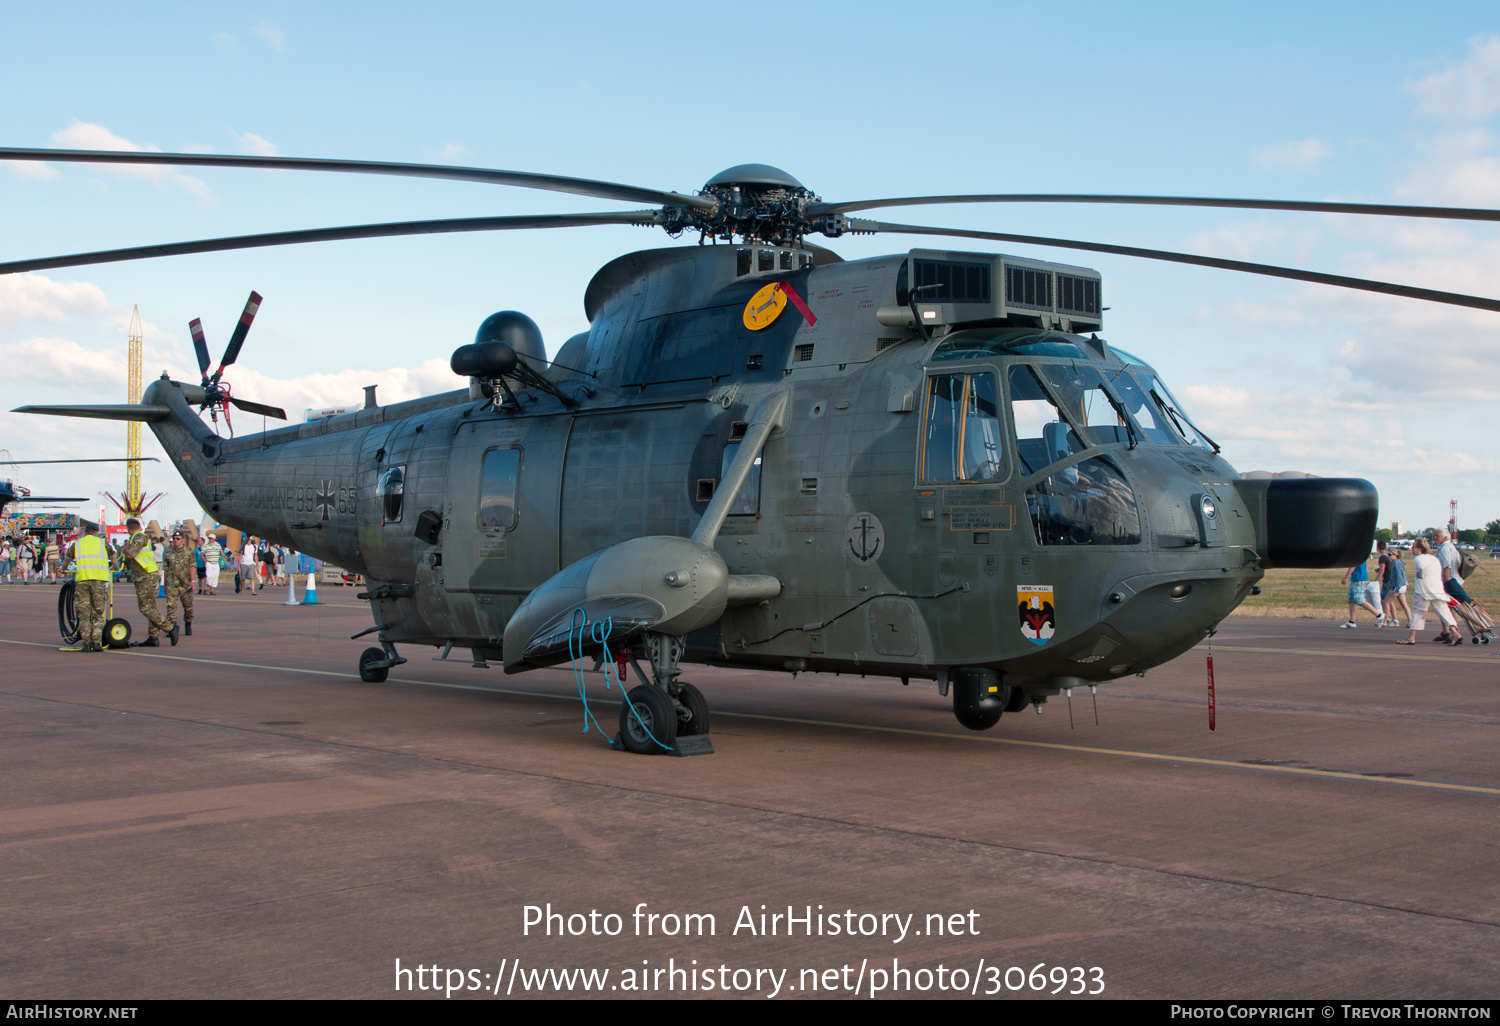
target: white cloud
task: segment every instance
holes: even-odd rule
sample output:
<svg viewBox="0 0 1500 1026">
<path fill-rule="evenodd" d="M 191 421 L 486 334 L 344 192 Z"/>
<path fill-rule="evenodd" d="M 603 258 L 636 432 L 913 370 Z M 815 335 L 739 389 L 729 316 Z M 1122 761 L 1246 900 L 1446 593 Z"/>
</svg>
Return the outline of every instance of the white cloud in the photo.
<svg viewBox="0 0 1500 1026">
<path fill-rule="evenodd" d="M 168 165 L 106 165 L 96 165 L 114 174 L 178 188 L 194 197 L 200 208 L 212 207 L 217 202 L 206 184 L 200 179 L 183 173 Z M 111 150 L 135 152 L 160 152 L 158 147 L 141 144 L 116 135 L 103 126 L 94 123 L 74 122 L 68 128 L 53 134 L 53 141 L 62 147 L 90 150 Z"/>
<path fill-rule="evenodd" d="M 276 146 L 262 137 L 254 133 L 247 132 L 243 134 L 233 133 L 240 149 L 247 154 L 261 156 L 279 156 L 280 153 Z"/>
<path fill-rule="evenodd" d="M 1393 190 L 1397 198 L 1420 203 L 1442 203 L 1467 206 L 1500 206 L 1500 157 L 1494 153 L 1495 137 L 1483 127 L 1435 134 L 1419 143 L 1423 157 Z"/>
<path fill-rule="evenodd" d="M 438 155 L 440 159 L 447 160 L 455 160 L 469 156 L 470 152 L 468 148 L 458 143 L 449 142 L 443 146 Z"/>
<path fill-rule="evenodd" d="M 1418 113 L 1439 120 L 1473 123 L 1484 121 L 1500 110 L 1500 36 L 1492 35 L 1486 38 L 1470 40 L 1470 55 L 1463 61 L 1408 85 L 1408 89 L 1418 97 Z"/>
<path fill-rule="evenodd" d="M 1313 137 L 1299 141 L 1280 144 L 1259 151 L 1256 155 L 1256 163 L 1263 167 L 1302 169 L 1312 167 L 1331 155 L 1332 149 L 1325 143 Z"/>
<path fill-rule="evenodd" d="M 232 378 L 234 394 L 253 401 L 279 406 L 285 409 L 292 421 L 300 421 L 305 409 L 339 405 L 361 405 L 363 400 L 365 385 L 377 384 L 379 403 L 385 405 L 452 390 L 465 384 L 464 380 L 454 376 L 445 358 L 432 358 L 416 368 L 390 368 L 383 370 L 345 370 L 333 373 L 316 373 L 293 378 L 277 378 L 248 367 L 235 367 L 226 372 L 226 378 Z"/>
<path fill-rule="evenodd" d="M 50 181 L 62 179 L 61 171 L 45 163 L 33 161 L 9 161 L 10 166 L 18 178 L 40 181 Z"/>
<path fill-rule="evenodd" d="M 0 345 L 0 363 L 7 367 L 7 378 L 12 382 L 44 384 L 66 381 L 79 397 L 76 401 L 110 402 L 124 400 L 127 367 L 124 343 L 118 347 L 119 354 L 106 354 L 83 346 L 70 338 L 37 336 L 18 342 Z"/>
<path fill-rule="evenodd" d="M 0 330 L 25 321 L 64 322 L 73 316 L 97 314 L 108 310 L 109 304 L 102 290 L 95 285 L 85 282 L 56 282 L 40 274 L 0 275 Z"/>
<path fill-rule="evenodd" d="M 1242 259 L 1251 259 L 1269 249 L 1283 255 L 1280 259 L 1305 260 L 1319 238 L 1317 229 L 1305 226 L 1295 229 L 1258 220 L 1223 223 L 1209 231 L 1190 236 L 1185 243 L 1189 250 Z"/>
<path fill-rule="evenodd" d="M 275 49 L 279 51 L 284 49 L 286 41 L 285 33 L 276 23 L 269 19 L 264 19 L 252 29 L 255 34 L 265 40 Z"/>
</svg>

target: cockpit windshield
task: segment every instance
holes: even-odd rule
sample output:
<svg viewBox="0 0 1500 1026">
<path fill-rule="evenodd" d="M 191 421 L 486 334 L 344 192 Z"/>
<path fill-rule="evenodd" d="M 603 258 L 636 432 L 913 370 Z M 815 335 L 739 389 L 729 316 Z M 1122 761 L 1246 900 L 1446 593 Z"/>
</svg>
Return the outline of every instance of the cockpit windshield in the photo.
<svg viewBox="0 0 1500 1026">
<path fill-rule="evenodd" d="M 1149 438 L 1168 444 L 1187 444 L 1217 453 L 1219 448 L 1191 422 L 1154 370 L 1136 357 L 1119 349 L 1113 349 L 1128 366 L 1112 373 L 1111 381 Z"/>
</svg>

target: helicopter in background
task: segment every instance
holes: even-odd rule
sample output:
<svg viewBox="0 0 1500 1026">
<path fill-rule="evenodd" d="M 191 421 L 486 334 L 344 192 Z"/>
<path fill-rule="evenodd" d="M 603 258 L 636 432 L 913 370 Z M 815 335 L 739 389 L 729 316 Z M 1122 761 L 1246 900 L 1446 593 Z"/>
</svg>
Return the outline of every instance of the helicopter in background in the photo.
<svg viewBox="0 0 1500 1026">
<path fill-rule="evenodd" d="M 1062 691 L 1142 673 L 1191 649 L 1246 597 L 1269 568 L 1349 565 L 1369 552 L 1379 501 L 1366 480 L 1240 476 L 1192 421 L 1151 365 L 1103 340 L 1101 275 L 1084 267 L 983 252 L 924 249 L 847 262 L 806 237 L 881 232 L 1022 243 L 1196 264 L 1499 311 L 1496 300 L 1280 267 L 1095 243 L 863 220 L 851 212 L 886 206 L 1004 202 L 1133 203 L 1498 220 L 1497 211 L 1181 197 L 970 195 L 825 203 L 785 171 L 754 163 L 724 170 L 693 196 L 574 178 L 476 168 L 276 157 L 0 149 L 1 159 L 178 164 L 384 174 L 489 182 L 655 204 L 637 211 L 399 222 L 214 239 L 0 264 L 0 273 L 263 246 L 426 233 L 628 224 L 698 232 L 707 245 L 635 252 L 606 263 L 583 292 L 590 329 L 564 342 L 550 362 L 535 322 L 516 310 L 493 314 L 451 358 L 457 388 L 441 395 L 361 410 L 238 439 L 222 437 L 199 416 L 231 402 L 221 371 L 237 357 L 260 297 L 254 293 L 216 376 L 195 321 L 201 383 L 156 380 L 138 405 L 22 407 L 20 412 L 147 422 L 200 502 L 222 522 L 365 575 L 379 644 L 359 656 L 361 678 L 377 681 L 402 662 L 397 643 L 471 649 L 476 666 L 499 660 L 508 674 L 556 664 L 598 648 L 597 623 L 650 665 L 621 710 L 621 740 L 631 751 L 683 750 L 710 729 L 706 698 L 681 676 L 684 663 L 936 680 L 963 725 L 977 730 Z"/>
</svg>

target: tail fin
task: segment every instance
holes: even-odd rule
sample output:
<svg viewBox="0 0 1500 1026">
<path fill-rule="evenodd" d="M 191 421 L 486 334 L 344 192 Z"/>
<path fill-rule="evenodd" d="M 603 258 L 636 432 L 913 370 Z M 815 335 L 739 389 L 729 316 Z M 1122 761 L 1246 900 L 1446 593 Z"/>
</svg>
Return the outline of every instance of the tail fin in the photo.
<svg viewBox="0 0 1500 1026">
<path fill-rule="evenodd" d="M 170 460 L 201 504 L 211 501 L 218 483 L 213 476 L 213 461 L 218 455 L 222 439 L 205 424 L 189 404 L 202 402 L 204 390 L 198 385 L 179 383 L 163 378 L 150 383 L 139 404 L 28 406 L 18 408 L 12 412 L 147 423 L 169 456 Z"/>
</svg>

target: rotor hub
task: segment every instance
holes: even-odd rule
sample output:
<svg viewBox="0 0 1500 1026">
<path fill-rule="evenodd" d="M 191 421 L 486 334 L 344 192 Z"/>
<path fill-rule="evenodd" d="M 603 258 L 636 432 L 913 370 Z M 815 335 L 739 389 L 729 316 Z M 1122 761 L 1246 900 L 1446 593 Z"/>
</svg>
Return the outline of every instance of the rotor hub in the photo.
<svg viewBox="0 0 1500 1026">
<path fill-rule="evenodd" d="M 681 207 L 668 209 L 665 228 L 674 234 L 687 230 L 698 230 L 703 236 L 731 242 L 738 237 L 745 241 L 784 245 L 795 244 L 817 227 L 809 222 L 805 212 L 807 204 L 819 198 L 787 172 L 766 164 L 751 163 L 728 168 L 709 179 L 698 195 L 717 201 L 718 209 L 710 214 Z"/>
</svg>

